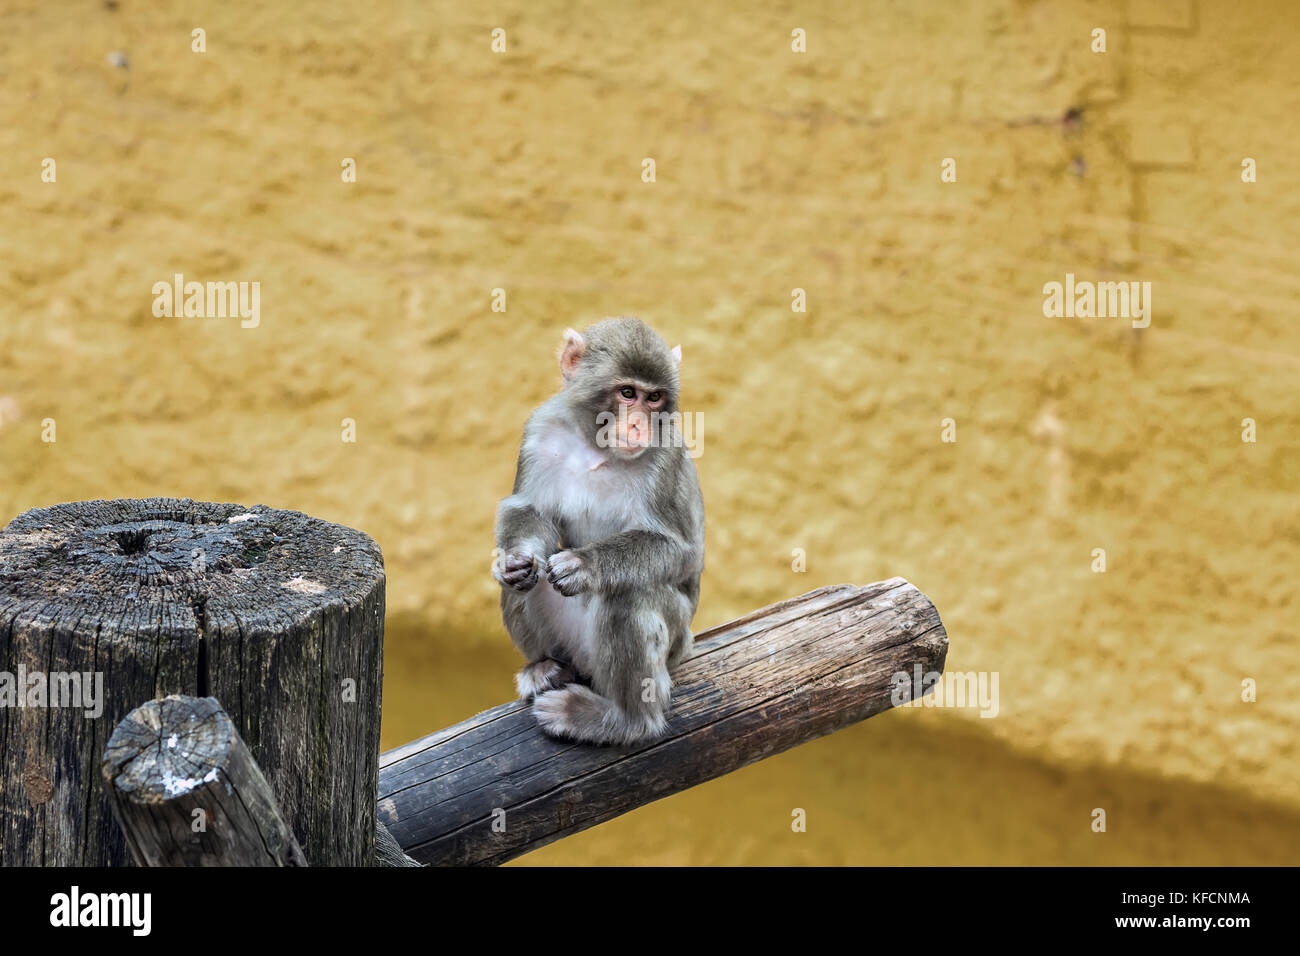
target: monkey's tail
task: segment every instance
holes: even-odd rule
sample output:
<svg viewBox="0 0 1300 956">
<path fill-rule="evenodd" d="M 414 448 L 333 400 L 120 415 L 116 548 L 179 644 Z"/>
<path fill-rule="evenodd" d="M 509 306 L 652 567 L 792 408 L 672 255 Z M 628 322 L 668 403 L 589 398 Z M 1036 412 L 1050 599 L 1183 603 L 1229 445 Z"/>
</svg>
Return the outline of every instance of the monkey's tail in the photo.
<svg viewBox="0 0 1300 956">
<path fill-rule="evenodd" d="M 662 708 L 652 705 L 637 713 L 629 713 L 620 708 L 614 701 L 597 693 L 585 685 L 571 683 L 560 689 L 550 691 L 535 697 L 533 711 L 544 732 L 552 736 L 594 744 L 629 744 L 657 738 L 665 733 L 668 725 Z"/>
</svg>

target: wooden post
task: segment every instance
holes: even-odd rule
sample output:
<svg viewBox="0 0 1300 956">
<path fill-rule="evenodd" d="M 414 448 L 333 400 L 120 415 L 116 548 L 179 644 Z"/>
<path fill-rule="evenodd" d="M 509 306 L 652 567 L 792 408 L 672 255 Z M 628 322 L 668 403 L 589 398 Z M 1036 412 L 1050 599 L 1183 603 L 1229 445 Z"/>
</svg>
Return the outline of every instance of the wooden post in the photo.
<svg viewBox="0 0 1300 956">
<path fill-rule="evenodd" d="M 173 696 L 136 707 L 112 732 L 101 768 L 118 819 L 136 863 L 143 866 L 306 866 L 306 861 L 298 843 L 281 814 L 268 783 L 229 718 L 215 699 Z"/>
<path fill-rule="evenodd" d="M 594 747 L 551 740 L 541 733 L 527 703 L 514 701 L 382 755 L 378 814 L 404 850 L 425 864 L 497 864 L 630 810 L 871 716 L 912 698 L 916 675 L 943 672 L 948 637 L 932 603 L 905 580 L 896 578 L 864 587 L 832 586 L 758 611 L 698 636 L 696 655 L 674 672 L 673 710 L 667 738 L 633 747 Z"/>
<path fill-rule="evenodd" d="M 113 817 L 98 766 L 112 728 L 140 702 L 174 694 L 218 698 L 265 776 L 287 822 L 313 865 L 368 865 L 373 861 L 382 661 L 384 578 L 381 551 L 368 535 L 295 512 L 173 499 L 77 502 L 31 511 L 11 521 L 0 538 L 0 865 L 121 865 L 130 861 L 127 844 Z"/>
</svg>

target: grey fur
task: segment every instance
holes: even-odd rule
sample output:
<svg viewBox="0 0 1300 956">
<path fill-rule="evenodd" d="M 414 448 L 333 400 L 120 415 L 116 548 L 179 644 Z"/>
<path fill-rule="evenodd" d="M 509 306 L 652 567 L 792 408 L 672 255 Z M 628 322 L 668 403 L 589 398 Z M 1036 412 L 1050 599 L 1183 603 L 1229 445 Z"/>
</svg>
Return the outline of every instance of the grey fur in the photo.
<svg viewBox="0 0 1300 956">
<path fill-rule="evenodd" d="M 660 336 L 638 319 L 617 318 L 594 324 L 576 340 L 586 344 L 579 362 L 566 372 L 565 388 L 535 410 L 525 426 L 513 494 L 499 504 L 496 521 L 497 558 L 492 571 L 502 586 L 502 615 L 512 640 L 529 661 L 516 680 L 521 696 L 534 695 L 534 712 L 547 734 L 592 743 L 630 743 L 663 735 L 672 690 L 669 669 L 690 655 L 694 643 L 690 627 L 697 605 L 704 560 L 704 511 L 694 463 L 683 446 L 675 419 L 662 420 L 659 441 L 632 459 L 599 444 L 599 413 L 616 410 L 615 392 L 622 383 L 663 393 L 663 415 L 676 413 L 679 386 L 676 359 Z"/>
</svg>

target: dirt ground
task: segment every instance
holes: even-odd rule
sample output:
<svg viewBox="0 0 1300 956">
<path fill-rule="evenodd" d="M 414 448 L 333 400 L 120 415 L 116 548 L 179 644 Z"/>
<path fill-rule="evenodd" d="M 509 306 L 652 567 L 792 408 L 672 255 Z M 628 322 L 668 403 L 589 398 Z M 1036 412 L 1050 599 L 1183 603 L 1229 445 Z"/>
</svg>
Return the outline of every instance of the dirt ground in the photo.
<svg viewBox="0 0 1300 956">
<path fill-rule="evenodd" d="M 509 491 L 522 420 L 558 383 L 554 354 L 563 330 L 615 314 L 639 314 L 685 350 L 683 407 L 703 413 L 708 555 L 698 629 L 821 585 L 905 576 L 935 601 L 950 634 L 949 670 L 1000 674 L 999 716 L 957 709 L 895 711 L 538 851 L 520 863 L 1294 863 L 1300 855 L 1300 678 L 1295 581 L 1300 570 L 1300 168 L 1300 10 L 1287 0 L 798 4 L 504 2 L 493 6 L 416 2 L 279 4 L 3 0 L 0 34 L 0 519 L 67 499 L 169 495 L 295 508 L 366 530 L 383 546 L 389 573 L 383 744 L 389 748 L 507 699 L 515 664 L 488 573 L 494 504 Z M 260 282 L 262 320 L 154 317 L 152 285 L 180 273 L 190 280 Z M 1082 280 L 1151 282 L 1151 320 L 1044 317 L 1043 286 L 1070 273 Z M 793 807 L 808 811 L 808 833 L 790 832 Z M 807 54 L 791 52 L 792 29 L 807 31 Z M 1107 833 L 1090 831 L 1096 807 L 1108 811 Z M 506 29 L 506 53 L 490 50 L 493 28 Z M 940 181 L 943 159 L 956 159 L 956 182 Z M 193 29 L 206 30 L 206 53 L 191 51 Z M 791 311 L 794 288 L 806 290 L 807 312 Z"/>
</svg>

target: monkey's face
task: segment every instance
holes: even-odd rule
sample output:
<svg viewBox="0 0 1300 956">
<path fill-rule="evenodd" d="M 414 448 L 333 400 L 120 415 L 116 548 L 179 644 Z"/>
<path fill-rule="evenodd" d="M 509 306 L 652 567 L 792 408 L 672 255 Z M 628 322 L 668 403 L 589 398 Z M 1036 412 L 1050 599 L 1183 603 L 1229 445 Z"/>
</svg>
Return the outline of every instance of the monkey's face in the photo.
<svg viewBox="0 0 1300 956">
<path fill-rule="evenodd" d="M 562 347 L 560 363 L 570 401 L 578 422 L 589 431 L 594 446 L 619 460 L 630 461 L 678 440 L 676 416 L 679 350 L 670 350 L 659 336 L 639 320 L 623 318 L 605 321 L 587 330 L 585 337 L 570 330 Z"/>
<path fill-rule="evenodd" d="M 610 370 L 598 378 L 594 377 L 595 368 L 588 368 L 593 377 L 588 390 L 575 389 L 574 397 L 579 408 L 578 420 L 589 432 L 593 445 L 615 460 L 632 461 L 645 455 L 653 449 L 671 444 L 677 435 L 677 423 L 673 415 L 676 405 L 676 394 L 668 385 Z"/>
<path fill-rule="evenodd" d="M 660 417 L 669 403 L 669 391 L 665 388 L 641 382 L 625 382 L 614 389 L 609 410 L 612 414 L 612 433 L 608 436 L 613 453 L 618 457 L 630 460 L 635 458 L 660 441 L 662 428 Z"/>
</svg>

